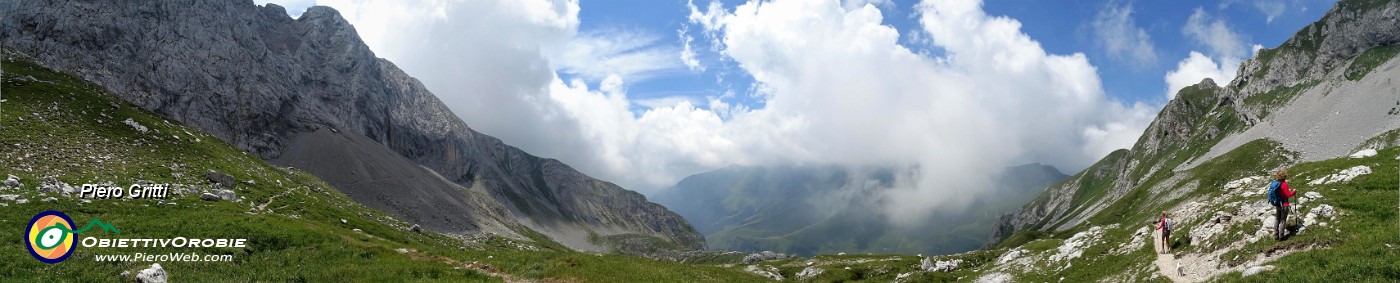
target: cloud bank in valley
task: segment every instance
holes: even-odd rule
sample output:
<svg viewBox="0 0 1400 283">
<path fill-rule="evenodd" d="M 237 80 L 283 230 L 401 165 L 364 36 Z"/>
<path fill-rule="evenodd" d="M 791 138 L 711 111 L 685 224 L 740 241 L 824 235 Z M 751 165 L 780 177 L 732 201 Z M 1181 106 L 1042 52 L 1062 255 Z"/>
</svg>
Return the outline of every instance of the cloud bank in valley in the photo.
<svg viewBox="0 0 1400 283">
<path fill-rule="evenodd" d="M 680 33 L 683 42 L 661 42 L 655 36 L 622 29 L 579 33 L 579 2 L 563 0 L 443 0 L 407 8 L 397 1 L 363 0 L 320 1 L 341 11 L 378 55 L 391 60 L 422 81 L 472 127 L 538 155 L 557 158 L 593 176 L 644 192 L 666 187 L 686 176 L 731 164 L 840 164 L 854 166 L 899 166 L 910 168 L 887 193 L 888 215 L 897 220 L 913 220 L 941 208 L 956 208 L 991 183 L 990 177 L 1006 166 L 1039 161 L 1067 170 L 1081 169 L 1113 150 L 1131 146 L 1158 108 L 1115 101 L 1106 96 L 1095 67 L 1081 54 L 1050 54 L 1021 30 L 1018 20 L 985 14 L 978 0 L 926 1 L 913 6 L 919 27 L 903 31 L 928 38 L 919 49 L 900 44 L 900 31 L 883 23 L 887 1 L 819 1 L 797 0 L 751 1 L 730 8 L 716 3 L 693 3 Z M 639 100 L 628 98 L 628 83 L 658 74 L 713 69 L 718 61 L 752 77 L 755 84 L 743 93 L 716 93 L 691 99 L 651 100 L 638 111 Z M 747 95 L 762 100 L 760 107 L 734 102 L 733 95 Z M 700 60 L 696 53 L 712 54 L 718 60 Z"/>
</svg>

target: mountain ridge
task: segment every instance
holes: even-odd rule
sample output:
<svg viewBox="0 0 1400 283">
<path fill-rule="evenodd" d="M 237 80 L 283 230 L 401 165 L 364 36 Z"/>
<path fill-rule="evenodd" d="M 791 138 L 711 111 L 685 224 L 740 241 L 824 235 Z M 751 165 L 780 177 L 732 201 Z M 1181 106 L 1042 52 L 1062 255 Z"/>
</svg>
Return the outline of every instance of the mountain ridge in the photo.
<svg viewBox="0 0 1400 283">
<path fill-rule="evenodd" d="M 497 219 L 474 208 L 447 212 L 479 212 L 458 216 L 456 225 L 431 225 L 447 233 L 474 232 L 483 225 L 505 227 L 522 225 L 576 249 L 602 251 L 615 248 L 619 244 L 594 241 L 594 235 L 638 235 L 656 238 L 685 249 L 703 249 L 703 240 L 683 219 L 639 194 L 587 176 L 556 160 L 534 156 L 471 129 L 416 80 L 386 60 L 374 56 L 339 13 L 329 7 L 314 7 L 292 20 L 279 5 L 256 6 L 250 1 L 222 1 L 149 2 L 130 5 L 106 2 L 3 1 L 0 7 L 8 16 L 0 21 L 0 39 L 6 47 L 54 69 L 71 72 L 97 83 L 142 108 L 190 124 L 268 160 L 279 160 L 290 142 L 323 129 L 338 134 L 353 134 L 362 136 L 423 168 L 401 166 L 376 172 L 429 170 L 455 184 L 423 183 L 455 197 L 439 198 L 394 195 L 391 199 L 374 199 L 355 189 L 345 193 L 376 208 L 395 203 L 409 203 L 410 210 L 462 204 L 443 203 L 442 199 L 465 198 L 484 206 L 503 205 L 510 219 Z M 285 161 L 316 173 L 338 187 L 372 180 L 367 175 L 327 175 L 336 165 L 314 160 Z M 485 198 L 464 193 L 459 188 L 484 188 Z M 399 213 L 410 221 L 425 222 Z M 353 158 L 370 159 L 366 154 Z"/>
<path fill-rule="evenodd" d="M 1283 143 L 1282 148 L 1300 151 L 1299 157 L 1288 156 L 1276 166 L 1332 158 L 1347 153 L 1365 140 L 1399 126 L 1391 116 L 1376 113 L 1333 120 L 1337 123 L 1375 124 L 1381 127 L 1356 130 L 1344 136 L 1314 136 L 1312 140 L 1289 139 L 1289 129 L 1259 130 L 1279 121 L 1278 111 L 1305 108 L 1309 105 L 1328 105 L 1359 97 L 1364 100 L 1381 97 L 1370 91 L 1348 90 L 1355 95 L 1328 96 L 1337 86 L 1356 84 L 1342 68 L 1353 65 L 1357 57 L 1368 50 L 1394 45 L 1400 41 L 1400 27 L 1377 23 L 1395 23 L 1400 6 L 1394 1 L 1343 1 L 1334 6 L 1323 18 L 1303 29 L 1279 47 L 1261 50 L 1256 57 L 1241 64 L 1238 77 L 1223 87 L 1208 79 L 1183 89 L 1159 113 L 1132 148 L 1116 151 L 1064 183 L 1050 187 L 1047 192 L 1015 213 L 1004 216 L 990 237 L 992 242 L 1003 241 L 1018 232 L 1043 231 L 1067 231 L 1093 218 L 1105 218 L 1102 212 L 1111 209 L 1120 212 L 1154 204 L 1178 201 L 1205 184 L 1189 171 L 1228 152 L 1260 139 L 1272 138 Z M 1335 113 L 1319 113 L 1310 117 L 1294 111 L 1295 119 L 1315 127 Z M 1160 192 L 1158 196 L 1145 197 L 1146 192 Z M 1370 26 L 1386 26 L 1374 30 Z"/>
</svg>

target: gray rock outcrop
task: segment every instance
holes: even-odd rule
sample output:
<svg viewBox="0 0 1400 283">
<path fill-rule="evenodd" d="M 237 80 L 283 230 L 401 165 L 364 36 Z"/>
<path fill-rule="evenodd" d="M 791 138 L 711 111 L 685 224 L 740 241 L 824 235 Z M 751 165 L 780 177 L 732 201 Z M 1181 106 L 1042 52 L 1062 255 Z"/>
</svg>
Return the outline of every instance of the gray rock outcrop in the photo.
<svg viewBox="0 0 1400 283">
<path fill-rule="evenodd" d="M 8 188 L 17 188 L 21 187 L 20 178 L 17 177 L 13 175 L 8 175 L 6 179 L 3 180 L 3 184 Z"/>
<path fill-rule="evenodd" d="M 143 283 L 163 283 L 167 282 L 167 276 L 166 272 L 159 263 L 153 263 L 149 268 L 139 271 L 136 276 L 137 281 Z"/>
<path fill-rule="evenodd" d="M 218 201 L 222 199 L 217 195 L 210 193 L 205 192 L 207 193 L 201 193 L 200 198 L 201 200 L 208 201 Z"/>
<path fill-rule="evenodd" d="M 212 183 L 226 187 L 231 187 L 236 183 L 236 179 L 232 176 L 228 174 L 212 170 L 208 170 L 205 175 L 207 180 Z"/>
<path fill-rule="evenodd" d="M 686 249 L 704 249 L 704 239 L 681 217 L 635 193 L 583 174 L 556 160 L 532 155 L 471 129 L 420 83 L 389 62 L 376 56 L 360 39 L 355 30 L 335 9 L 314 6 L 294 20 L 278 5 L 255 6 L 251 1 L 157 1 L 130 3 L 101 1 L 84 2 L 0 0 L 0 40 L 6 48 L 53 69 L 75 74 L 140 107 L 203 130 L 274 163 L 307 170 L 361 203 L 440 232 L 463 233 L 487 230 L 511 236 L 513 227 L 526 226 L 574 249 L 605 251 L 612 248 L 588 240 L 593 235 L 637 234 L 659 238 Z M 343 155 L 306 153 L 316 151 Z"/>
<path fill-rule="evenodd" d="M 224 189 L 216 189 L 212 190 L 212 194 L 225 201 L 237 201 L 237 197 L 235 192 L 230 190 Z"/>
<path fill-rule="evenodd" d="M 742 261 L 742 263 L 746 264 L 750 264 L 763 261 L 786 259 L 794 256 L 791 255 L 769 251 L 761 251 L 763 252 L 754 253 L 746 255 Z"/>
</svg>

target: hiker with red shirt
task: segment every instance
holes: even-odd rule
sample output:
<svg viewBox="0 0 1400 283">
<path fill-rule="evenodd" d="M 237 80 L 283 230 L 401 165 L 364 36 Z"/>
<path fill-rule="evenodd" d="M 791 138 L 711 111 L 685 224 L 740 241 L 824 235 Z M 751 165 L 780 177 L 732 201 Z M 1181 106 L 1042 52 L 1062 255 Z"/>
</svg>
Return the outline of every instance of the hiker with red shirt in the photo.
<svg viewBox="0 0 1400 283">
<path fill-rule="evenodd" d="M 1161 243 L 1163 248 L 1161 253 L 1169 253 L 1170 251 L 1169 239 L 1173 225 L 1172 221 L 1169 215 L 1166 211 L 1161 211 L 1161 217 L 1159 220 L 1159 224 L 1155 230 L 1162 230 L 1161 237 Z"/>
<path fill-rule="evenodd" d="M 1290 190 L 1286 181 L 1287 173 L 1285 169 L 1280 169 L 1275 173 L 1276 180 L 1268 186 L 1269 203 L 1275 207 L 1276 215 L 1275 236 L 1277 240 L 1283 240 L 1287 232 L 1285 223 L 1290 209 L 1290 204 L 1288 200 L 1295 194 L 1295 191 Z"/>
</svg>

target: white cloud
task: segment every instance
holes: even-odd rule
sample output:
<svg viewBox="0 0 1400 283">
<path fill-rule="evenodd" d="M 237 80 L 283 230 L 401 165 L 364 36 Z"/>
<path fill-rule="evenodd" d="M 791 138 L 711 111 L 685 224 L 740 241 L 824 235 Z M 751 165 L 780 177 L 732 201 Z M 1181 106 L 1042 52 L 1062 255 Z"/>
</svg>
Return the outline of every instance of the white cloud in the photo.
<svg viewBox="0 0 1400 283">
<path fill-rule="evenodd" d="M 1199 83 L 1206 78 L 1210 78 L 1218 85 L 1226 85 L 1234 79 L 1237 70 L 1241 61 L 1237 58 L 1213 59 L 1193 50 L 1186 58 L 1179 62 L 1176 69 L 1168 72 L 1164 77 L 1168 90 L 1166 97 L 1171 100 L 1180 89 Z"/>
<path fill-rule="evenodd" d="M 1117 59 L 1130 59 L 1132 63 L 1140 65 L 1154 65 L 1157 60 L 1157 54 L 1149 36 L 1145 30 L 1138 26 L 1132 16 L 1133 8 L 1131 4 L 1120 5 L 1115 1 L 1109 1 L 1101 8 L 1090 25 L 1098 41 L 1100 47 L 1104 48 L 1108 55 Z"/>
<path fill-rule="evenodd" d="M 688 103 L 692 105 L 698 104 L 696 98 L 689 96 L 667 96 L 665 97 L 639 99 L 632 99 L 633 104 L 651 109 L 676 106 L 682 103 Z"/>
<path fill-rule="evenodd" d="M 1281 1 L 1257 0 L 1253 2 L 1253 6 L 1263 14 L 1266 16 L 1266 23 L 1271 23 L 1274 19 L 1283 14 L 1287 7 L 1287 4 Z"/>
<path fill-rule="evenodd" d="M 274 3 L 284 8 L 291 17 L 295 18 L 299 17 L 309 7 L 315 6 L 316 2 L 315 0 L 254 0 L 253 2 L 257 5 L 264 5 L 270 3 Z"/>
<path fill-rule="evenodd" d="M 683 62 L 674 55 L 683 52 L 673 47 L 657 45 L 661 38 L 657 36 L 635 31 L 608 29 L 607 30 L 586 32 L 576 36 L 556 55 L 550 57 L 553 65 L 562 72 L 582 76 L 593 81 L 601 80 L 610 75 L 617 75 L 635 81 L 643 80 L 677 70 L 691 62 Z"/>
<path fill-rule="evenodd" d="M 1246 44 L 1244 38 L 1233 30 L 1224 19 L 1214 19 L 1202 9 L 1198 7 L 1188 19 L 1182 30 L 1184 34 L 1197 43 L 1209 49 L 1210 56 L 1194 50 L 1178 63 L 1177 68 L 1167 73 L 1164 77 L 1167 87 L 1167 92 L 1165 96 L 1169 99 L 1174 98 L 1177 92 L 1184 87 L 1196 84 L 1209 77 L 1218 85 L 1227 85 L 1235 78 L 1238 67 L 1245 57 L 1260 50 L 1263 46 L 1256 44 Z"/>
<path fill-rule="evenodd" d="M 692 46 L 694 39 L 694 37 L 689 34 L 689 25 L 682 25 L 682 28 L 677 31 L 678 36 L 681 40 L 682 50 L 679 55 L 679 60 L 692 71 L 699 72 L 705 71 L 705 68 L 696 57 L 697 56 Z"/>
<path fill-rule="evenodd" d="M 610 58 L 605 54 L 634 54 L 655 40 L 618 40 L 590 45 L 607 52 L 581 52 L 574 59 L 563 55 L 591 35 L 577 32 L 578 2 L 530 0 L 466 0 L 433 2 L 405 9 L 397 1 L 347 0 L 333 4 L 358 28 L 372 49 L 418 77 L 472 127 L 538 155 L 558 158 L 588 174 L 642 191 L 670 186 L 685 176 L 731 164 L 832 163 L 859 166 L 913 165 L 887 197 L 892 218 L 910 220 L 940 208 L 957 208 L 989 184 L 990 175 L 1007 166 L 1039 161 L 1070 171 L 1085 167 L 1113 149 L 1130 147 L 1155 112 L 1153 107 L 1120 103 L 1106 98 L 1095 69 L 1082 54 L 1048 55 L 1038 43 L 1022 32 L 1016 20 L 984 14 L 978 0 L 928 1 L 915 6 L 919 24 L 931 44 L 947 52 L 937 58 L 914 52 L 899 43 L 900 33 L 882 23 L 883 15 L 877 5 L 846 6 L 852 2 L 797 0 L 750 1 L 728 9 L 714 1 L 702 8 L 691 5 L 690 23 L 719 55 L 756 79 L 752 92 L 766 102 L 759 109 L 729 103 L 732 91 L 705 98 L 705 109 L 686 99 L 631 99 L 623 85 L 656 68 L 592 70 L 577 63 Z M 663 59 L 684 66 L 686 57 L 671 53 Z M 564 81 L 558 73 L 577 73 L 581 79 Z M 628 109 L 634 104 L 650 108 L 637 114 Z"/>
<path fill-rule="evenodd" d="M 1301 11 L 1306 11 L 1307 7 L 1297 0 L 1291 1 L 1292 2 L 1280 0 L 1227 0 L 1220 3 L 1219 8 L 1223 10 L 1237 3 L 1246 2 L 1253 8 L 1262 14 L 1266 17 L 1266 23 L 1270 23 L 1276 18 L 1282 15 L 1290 5 L 1297 5 Z"/>
<path fill-rule="evenodd" d="M 1209 48 L 1213 56 L 1228 58 L 1240 58 L 1245 55 L 1245 39 L 1227 25 L 1224 19 L 1215 19 L 1199 6 L 1188 19 L 1182 30 L 1187 37 Z"/>
<path fill-rule="evenodd" d="M 861 8 L 867 5 L 872 5 L 878 8 L 885 8 L 892 7 L 894 3 L 892 0 L 841 0 L 841 4 L 844 9 L 849 10 L 853 10 Z"/>
<path fill-rule="evenodd" d="M 851 10 L 823 1 L 749 2 L 722 13 L 712 10 L 690 17 L 722 33 L 723 51 L 773 93 L 765 108 L 735 120 L 773 115 L 795 118 L 794 127 L 780 135 L 801 150 L 790 150 L 784 155 L 806 161 L 851 164 L 918 164 L 915 171 L 887 196 L 892 217 L 908 221 L 940 208 L 954 208 L 987 186 L 989 175 L 1004 166 L 1032 160 L 1049 162 L 1066 169 L 1082 168 L 1113 149 L 1130 147 L 1154 111 L 1149 107 L 1128 107 L 1105 98 L 1095 69 L 1082 54 L 1048 55 L 1038 43 L 1020 31 L 1019 21 L 985 14 L 977 1 L 927 1 L 917 5 L 919 22 L 934 44 L 947 52 L 947 57 L 927 57 L 898 44 L 899 34 L 892 27 L 881 25 L 882 14 L 872 7 Z"/>
</svg>

